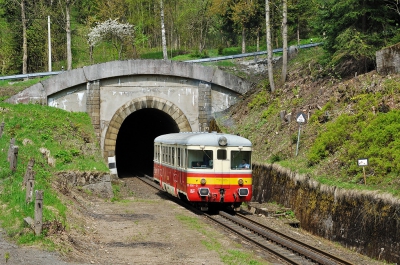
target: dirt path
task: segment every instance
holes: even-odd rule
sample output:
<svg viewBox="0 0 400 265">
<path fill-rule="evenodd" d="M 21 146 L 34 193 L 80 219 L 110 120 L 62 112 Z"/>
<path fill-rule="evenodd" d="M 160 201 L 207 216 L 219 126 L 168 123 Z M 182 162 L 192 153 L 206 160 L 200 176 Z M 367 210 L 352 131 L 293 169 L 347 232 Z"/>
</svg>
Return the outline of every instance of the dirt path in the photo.
<svg viewBox="0 0 400 265">
<path fill-rule="evenodd" d="M 122 201 L 112 202 L 81 192 L 75 191 L 69 194 L 67 199 L 73 202 L 68 204 L 72 211 L 68 221 L 70 227 L 60 234 L 55 234 L 51 236 L 58 244 L 63 246 L 60 255 L 25 247 L 19 248 L 0 239 L 0 264 L 5 264 L 5 253 L 9 253 L 9 259 L 7 264 L 23 265 L 96 264 L 189 264 L 203 265 L 210 264 L 216 265 L 225 264 L 222 260 L 233 259 L 234 264 L 247 264 L 249 259 L 258 261 L 262 264 L 268 264 L 250 250 L 239 245 L 237 238 L 233 235 L 225 235 L 223 230 L 219 231 L 204 221 L 201 217 L 189 212 L 182 207 L 161 197 L 152 188 L 145 188 L 139 184 L 137 179 L 124 179 L 121 185 L 121 191 Z M 247 258 L 241 258 L 236 252 L 247 254 Z"/>
</svg>

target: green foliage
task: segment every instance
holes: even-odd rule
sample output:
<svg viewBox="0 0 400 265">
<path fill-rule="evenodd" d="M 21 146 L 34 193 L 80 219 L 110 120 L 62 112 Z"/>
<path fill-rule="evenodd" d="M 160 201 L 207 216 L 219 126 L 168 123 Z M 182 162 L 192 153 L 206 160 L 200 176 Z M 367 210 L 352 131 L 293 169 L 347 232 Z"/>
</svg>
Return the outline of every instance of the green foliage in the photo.
<svg viewBox="0 0 400 265">
<path fill-rule="evenodd" d="M 324 132 L 319 134 L 313 145 L 311 147 L 307 157 L 310 165 L 315 165 L 328 156 L 333 154 L 349 139 L 351 135 L 351 131 L 348 130 L 348 125 L 356 123 L 357 116 L 341 115 L 333 122 L 329 124 Z"/>
<path fill-rule="evenodd" d="M 72 162 L 72 157 L 70 153 L 68 151 L 64 150 L 62 150 L 58 151 L 55 155 L 55 158 L 60 159 L 62 163 L 67 164 Z"/>
<path fill-rule="evenodd" d="M 397 34 L 398 25 L 398 15 L 393 7 L 381 1 L 374 1 L 362 2 L 350 0 L 344 1 L 323 1 L 324 3 L 319 6 L 315 16 L 310 21 L 316 31 L 325 34 L 324 45 L 330 56 L 331 63 L 335 65 L 339 64 L 341 72 L 345 71 L 350 72 L 350 70 L 354 71 L 363 72 L 369 71 L 372 67 L 375 51 L 389 44 L 392 38 Z M 344 62 L 349 59 L 348 65 Z"/>
<path fill-rule="evenodd" d="M 272 118 L 270 117 L 279 113 L 279 109 L 280 101 L 279 99 L 275 99 L 271 102 L 269 102 L 268 108 L 262 112 L 262 113 L 261 117 L 264 118 Z"/>
<path fill-rule="evenodd" d="M 400 111 L 395 110 L 387 113 L 380 113 L 366 124 L 360 131 L 355 131 L 352 136 L 353 140 L 351 144 L 347 146 L 347 151 L 342 157 L 343 162 L 347 165 L 349 172 L 356 173 L 360 173 L 362 169 L 356 165 L 355 161 L 360 158 L 369 158 L 369 165 L 367 170 L 374 170 L 374 175 L 378 177 L 392 175 L 398 176 L 400 172 Z M 375 184 L 384 180 L 383 178 L 377 178 L 371 183 Z"/>
<path fill-rule="evenodd" d="M 224 47 L 221 45 L 219 45 L 217 51 L 218 49 L 218 55 L 223 55 L 224 53 Z"/>
<path fill-rule="evenodd" d="M 262 90 L 262 91 L 255 95 L 255 97 L 248 103 L 248 107 L 252 109 L 253 108 L 257 108 L 261 106 L 266 105 L 268 101 L 269 93 L 267 94 L 265 90 Z"/>
<path fill-rule="evenodd" d="M 278 162 L 282 160 L 279 154 L 276 154 L 272 155 L 272 156 L 270 160 L 271 164 L 272 163 Z"/>
<path fill-rule="evenodd" d="M 119 201 L 121 200 L 120 190 L 120 186 L 116 184 L 113 183 L 112 186 L 113 193 L 113 197 L 111 199 L 112 202 Z"/>
</svg>

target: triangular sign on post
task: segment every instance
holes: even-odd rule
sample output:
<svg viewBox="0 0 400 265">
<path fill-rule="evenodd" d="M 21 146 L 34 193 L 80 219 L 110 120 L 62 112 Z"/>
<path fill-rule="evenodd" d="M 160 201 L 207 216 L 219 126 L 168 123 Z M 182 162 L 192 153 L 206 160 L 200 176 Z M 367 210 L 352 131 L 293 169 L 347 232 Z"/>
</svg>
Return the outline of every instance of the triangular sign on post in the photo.
<svg viewBox="0 0 400 265">
<path fill-rule="evenodd" d="M 306 121 L 306 119 L 304 113 L 300 113 L 302 112 L 298 113 L 296 121 L 299 123 L 305 123 Z"/>
</svg>

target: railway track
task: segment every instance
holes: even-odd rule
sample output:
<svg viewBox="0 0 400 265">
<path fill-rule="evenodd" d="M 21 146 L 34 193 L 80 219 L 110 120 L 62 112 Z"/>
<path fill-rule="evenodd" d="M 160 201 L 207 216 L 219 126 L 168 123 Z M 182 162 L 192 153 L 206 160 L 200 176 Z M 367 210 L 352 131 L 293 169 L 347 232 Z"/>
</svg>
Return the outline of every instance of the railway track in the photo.
<svg viewBox="0 0 400 265">
<path fill-rule="evenodd" d="M 302 242 L 294 238 L 288 236 L 248 218 L 239 212 L 233 215 L 226 212 L 221 211 L 217 214 L 213 215 L 202 212 L 184 203 L 180 200 L 172 196 L 168 196 L 166 197 L 171 198 L 176 202 L 194 212 L 201 215 L 215 223 L 236 234 L 256 245 L 260 248 L 276 256 L 285 263 L 289 264 L 316 265 L 314 264 L 331 265 L 336 265 L 340 264 L 347 265 L 353 264 L 338 257 Z M 158 184 L 154 182 L 152 178 L 146 174 L 137 178 L 158 190 L 161 190 Z"/>
<path fill-rule="evenodd" d="M 211 216 L 210 218 L 232 231 L 236 233 L 262 248 L 272 253 L 282 259 L 289 264 L 312 264 L 335 265 L 339 264 L 348 265 L 353 264 L 336 256 L 335 256 L 281 233 L 248 218 L 242 214 L 238 214 L 232 215 L 225 212 L 219 212 L 218 216 Z"/>
</svg>

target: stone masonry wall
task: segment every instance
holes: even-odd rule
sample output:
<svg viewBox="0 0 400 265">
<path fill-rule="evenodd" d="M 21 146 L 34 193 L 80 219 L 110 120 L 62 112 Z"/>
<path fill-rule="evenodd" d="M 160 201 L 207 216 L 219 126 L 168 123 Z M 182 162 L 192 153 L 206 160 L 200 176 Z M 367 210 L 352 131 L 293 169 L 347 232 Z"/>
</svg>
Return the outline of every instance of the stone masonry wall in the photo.
<svg viewBox="0 0 400 265">
<path fill-rule="evenodd" d="M 398 73 L 400 73 L 400 43 L 399 43 L 384 49 L 376 52 L 376 54 L 377 72 L 383 75 Z"/>
<path fill-rule="evenodd" d="M 339 243 L 357 252 L 370 257 L 389 262 L 400 262 L 400 200 L 390 195 L 367 191 L 346 190 L 332 186 L 323 185 L 306 176 L 297 174 L 277 165 L 254 165 L 253 176 L 253 201 L 264 202 L 276 202 L 293 210 L 302 228 L 314 234 Z"/>
<path fill-rule="evenodd" d="M 208 131 L 210 125 L 211 109 L 212 104 L 211 101 L 211 83 L 201 82 L 199 84 L 198 92 L 199 94 L 198 98 L 199 118 L 198 116 L 200 132 L 201 131 Z"/>
<path fill-rule="evenodd" d="M 91 118 L 92 123 L 98 140 L 100 140 L 100 86 L 99 81 L 96 81 L 92 82 L 88 82 L 87 87 L 87 95 L 86 106 L 87 112 Z"/>
</svg>

